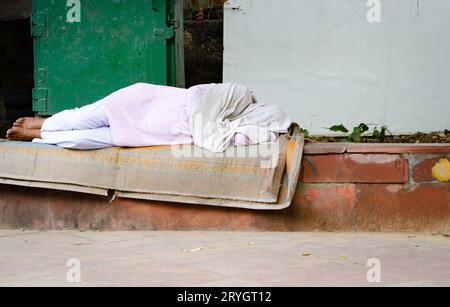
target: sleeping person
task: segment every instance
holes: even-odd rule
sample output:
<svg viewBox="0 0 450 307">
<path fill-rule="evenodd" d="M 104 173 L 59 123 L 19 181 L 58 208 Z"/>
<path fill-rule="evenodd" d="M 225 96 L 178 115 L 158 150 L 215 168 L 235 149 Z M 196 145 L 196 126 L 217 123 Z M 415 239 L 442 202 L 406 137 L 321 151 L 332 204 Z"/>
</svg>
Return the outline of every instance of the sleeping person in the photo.
<svg viewBox="0 0 450 307">
<path fill-rule="evenodd" d="M 48 118 L 36 117 L 19 118 L 7 132 L 6 138 L 10 140 L 27 141 L 56 145 L 64 148 L 79 149 L 96 149 L 114 146 L 133 147 L 160 145 L 194 144 L 214 152 L 223 152 L 231 145 L 242 146 L 276 141 L 280 133 L 286 133 L 291 123 L 289 117 L 276 105 L 259 103 L 247 88 L 239 84 L 207 84 L 194 86 L 188 89 L 142 83 L 138 83 L 119 90 L 96 102 L 82 107 L 63 111 Z"/>
</svg>

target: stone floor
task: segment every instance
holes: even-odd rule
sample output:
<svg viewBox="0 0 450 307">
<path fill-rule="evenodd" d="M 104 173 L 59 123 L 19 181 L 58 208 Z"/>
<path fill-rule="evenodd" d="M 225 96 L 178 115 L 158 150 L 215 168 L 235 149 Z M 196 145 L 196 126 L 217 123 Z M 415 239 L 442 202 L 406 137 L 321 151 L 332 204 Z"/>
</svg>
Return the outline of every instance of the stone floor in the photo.
<svg viewBox="0 0 450 307">
<path fill-rule="evenodd" d="M 416 234 L 319 233 L 205 232 L 87 232 L 69 231 L 51 232 L 0 230 L 0 286 L 240 286 L 450 286 L 450 239 L 443 234 L 430 235 Z M 376 277 L 380 272 L 381 283 L 369 283 L 367 277 L 369 269 Z M 379 259 L 379 271 L 366 265 L 370 258 Z M 67 282 L 67 274 L 72 282 L 77 276 L 79 259 L 81 283 Z M 68 266 L 68 260 L 73 258 L 77 259 Z"/>
</svg>

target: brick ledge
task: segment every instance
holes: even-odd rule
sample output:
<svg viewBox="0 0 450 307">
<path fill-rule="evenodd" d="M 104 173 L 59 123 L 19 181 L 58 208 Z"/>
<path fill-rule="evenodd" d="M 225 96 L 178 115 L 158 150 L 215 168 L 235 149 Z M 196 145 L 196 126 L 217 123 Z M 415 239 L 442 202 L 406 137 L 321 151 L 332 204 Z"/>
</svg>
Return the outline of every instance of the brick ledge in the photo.
<svg viewBox="0 0 450 307">
<path fill-rule="evenodd" d="M 450 144 L 439 144 L 441 143 L 433 144 L 429 143 L 417 144 L 386 144 L 382 143 L 366 144 L 344 143 L 309 143 L 305 144 L 304 153 L 305 155 L 328 154 L 337 153 L 335 154 L 348 153 L 387 153 L 391 154 L 410 153 L 430 153 L 428 154 L 437 153 L 450 153 Z"/>
</svg>

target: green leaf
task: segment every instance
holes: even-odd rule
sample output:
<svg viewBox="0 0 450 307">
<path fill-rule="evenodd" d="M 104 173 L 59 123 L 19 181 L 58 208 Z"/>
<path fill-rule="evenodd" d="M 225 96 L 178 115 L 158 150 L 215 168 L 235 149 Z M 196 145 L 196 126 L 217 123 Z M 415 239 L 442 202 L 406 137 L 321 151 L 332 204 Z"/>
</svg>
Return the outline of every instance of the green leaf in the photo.
<svg viewBox="0 0 450 307">
<path fill-rule="evenodd" d="M 348 129 L 342 124 L 338 125 L 335 125 L 331 127 L 327 128 L 328 129 L 335 132 L 340 132 L 347 133 L 348 131 Z"/>
<path fill-rule="evenodd" d="M 360 127 L 362 126 L 358 126 L 354 127 L 352 132 L 347 138 L 347 140 L 351 142 L 359 143 L 361 142 L 361 138 L 363 131 L 362 133 L 363 128 Z"/>
<path fill-rule="evenodd" d="M 358 127 L 360 128 L 361 134 L 369 130 L 369 129 L 368 125 L 364 123 L 360 123 L 360 125 Z"/>
</svg>

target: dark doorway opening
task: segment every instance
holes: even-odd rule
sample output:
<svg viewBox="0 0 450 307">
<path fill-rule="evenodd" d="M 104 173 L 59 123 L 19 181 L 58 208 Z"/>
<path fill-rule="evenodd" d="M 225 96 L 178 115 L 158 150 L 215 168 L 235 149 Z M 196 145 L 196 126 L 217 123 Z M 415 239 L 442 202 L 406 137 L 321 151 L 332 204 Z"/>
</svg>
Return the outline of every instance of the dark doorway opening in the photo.
<svg viewBox="0 0 450 307">
<path fill-rule="evenodd" d="M 17 118 L 23 116 L 33 116 L 32 105 L 32 89 L 34 84 L 33 73 L 33 41 L 30 31 L 30 21 L 28 17 L 27 19 L 0 21 L 0 103 L 1 137 L 4 137 L 5 131 L 11 123 Z"/>
<path fill-rule="evenodd" d="M 185 41 L 185 73 L 186 87 L 204 83 L 222 83 L 223 52 L 223 8 L 224 0 L 206 0 L 202 1 L 196 0 L 184 0 L 184 27 L 185 31 L 184 35 Z"/>
</svg>

